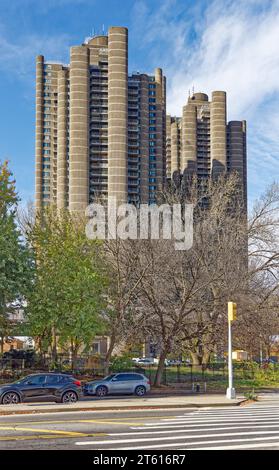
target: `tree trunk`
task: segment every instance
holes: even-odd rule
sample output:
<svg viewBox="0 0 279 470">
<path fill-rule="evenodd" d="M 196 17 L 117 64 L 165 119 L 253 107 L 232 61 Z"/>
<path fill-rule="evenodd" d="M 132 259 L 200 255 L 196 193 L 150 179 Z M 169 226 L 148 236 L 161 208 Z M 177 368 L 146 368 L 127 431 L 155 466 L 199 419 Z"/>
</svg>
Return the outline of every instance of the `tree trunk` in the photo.
<svg viewBox="0 0 279 470">
<path fill-rule="evenodd" d="M 159 362 L 157 369 L 156 374 L 154 385 L 156 386 L 160 386 L 161 384 L 162 377 L 164 370 L 165 365 L 165 361 L 167 354 L 167 352 L 166 351 L 162 351 L 160 355 Z"/>
<path fill-rule="evenodd" d="M 190 352 L 192 359 L 192 364 L 196 366 L 199 365 L 199 366 L 202 365 L 203 359 L 202 355 L 201 355 L 196 352 L 190 351 Z"/>
<path fill-rule="evenodd" d="M 210 359 L 210 353 L 208 352 L 204 352 L 203 355 L 202 360 L 202 364 L 206 365 L 204 366 L 207 367 Z"/>
<path fill-rule="evenodd" d="M 108 375 L 109 373 L 110 362 L 113 350 L 116 342 L 116 338 L 114 333 L 113 333 L 110 338 L 110 342 L 109 347 L 106 354 L 105 358 L 104 371 L 105 375 Z"/>
<path fill-rule="evenodd" d="M 57 361 L 57 344 L 56 331 L 54 327 L 52 329 L 52 360 L 56 365 Z"/>
</svg>

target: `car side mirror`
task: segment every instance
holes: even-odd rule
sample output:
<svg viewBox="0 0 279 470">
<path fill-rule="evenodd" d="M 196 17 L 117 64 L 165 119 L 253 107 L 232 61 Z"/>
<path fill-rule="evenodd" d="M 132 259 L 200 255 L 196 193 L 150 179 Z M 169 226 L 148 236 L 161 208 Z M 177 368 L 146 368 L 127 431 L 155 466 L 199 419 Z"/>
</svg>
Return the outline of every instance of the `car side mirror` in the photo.
<svg viewBox="0 0 279 470">
<path fill-rule="evenodd" d="M 112 378 L 112 381 L 117 381 L 117 378 Z"/>
</svg>

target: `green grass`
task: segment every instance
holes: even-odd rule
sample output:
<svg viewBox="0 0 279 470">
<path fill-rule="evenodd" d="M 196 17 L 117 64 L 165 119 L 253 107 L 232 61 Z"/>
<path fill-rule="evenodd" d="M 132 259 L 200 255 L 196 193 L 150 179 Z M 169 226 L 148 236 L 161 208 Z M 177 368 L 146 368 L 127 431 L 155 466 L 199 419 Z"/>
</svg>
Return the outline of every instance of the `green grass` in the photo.
<svg viewBox="0 0 279 470">
<path fill-rule="evenodd" d="M 207 369 L 202 372 L 201 367 L 193 367 L 191 375 L 191 368 L 181 366 L 179 375 L 177 371 L 177 367 L 167 367 L 164 373 L 162 383 L 165 383 L 169 385 L 179 383 L 191 386 L 192 381 L 200 384 L 203 391 L 205 381 L 207 391 L 222 391 L 226 389 L 228 381 L 227 373 L 227 369 L 213 370 Z M 265 388 L 279 388 L 279 370 L 267 369 L 268 370 L 258 369 L 244 369 L 234 368 L 234 386 L 240 390 L 257 390 Z M 153 384 L 156 372 L 155 367 L 145 368 L 145 375 L 148 376 Z"/>
</svg>

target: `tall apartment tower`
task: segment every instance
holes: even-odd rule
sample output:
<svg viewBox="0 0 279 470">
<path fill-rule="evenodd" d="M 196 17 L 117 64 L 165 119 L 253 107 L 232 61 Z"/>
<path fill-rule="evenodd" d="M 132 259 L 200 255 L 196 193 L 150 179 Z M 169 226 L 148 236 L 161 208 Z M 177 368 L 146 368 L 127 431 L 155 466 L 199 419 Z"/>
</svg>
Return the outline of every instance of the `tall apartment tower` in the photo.
<svg viewBox="0 0 279 470">
<path fill-rule="evenodd" d="M 187 104 L 183 107 L 182 118 L 166 116 L 166 170 L 167 178 L 171 178 L 174 172 L 196 174 L 199 179 L 211 177 L 215 178 L 223 172 L 237 171 L 242 182 L 243 196 L 246 204 L 247 197 L 246 142 L 246 121 L 232 121 L 227 123 L 226 102 L 226 93 L 222 91 L 213 91 L 211 101 L 205 93 L 195 93 L 189 97 Z"/>
<path fill-rule="evenodd" d="M 110 27 L 107 35 L 95 36 L 86 40 L 82 45 L 72 47 L 70 53 L 70 64 L 53 63 L 45 60 L 41 55 L 37 57 L 36 68 L 36 206 L 39 210 L 52 203 L 61 209 L 68 208 L 73 212 L 83 211 L 90 202 L 100 198 L 115 197 L 118 202 L 131 202 L 136 205 L 155 202 L 155 193 L 163 186 L 166 175 L 166 80 L 160 68 L 155 69 L 154 75 L 150 75 L 138 73 L 128 74 L 128 30 L 123 27 Z"/>
</svg>

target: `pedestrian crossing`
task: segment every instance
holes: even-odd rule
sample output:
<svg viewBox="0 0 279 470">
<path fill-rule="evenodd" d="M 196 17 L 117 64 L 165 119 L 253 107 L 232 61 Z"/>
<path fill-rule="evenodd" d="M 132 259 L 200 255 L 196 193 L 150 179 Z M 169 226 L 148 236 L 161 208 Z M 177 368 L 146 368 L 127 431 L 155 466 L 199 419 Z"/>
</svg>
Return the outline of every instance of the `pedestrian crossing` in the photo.
<svg viewBox="0 0 279 470">
<path fill-rule="evenodd" d="M 75 443 L 82 448 L 89 448 L 93 450 L 146 450 L 150 449 L 159 450 L 179 450 L 221 450 L 266 449 L 279 449 L 279 400 L 278 395 L 265 397 L 259 402 L 248 406 L 238 407 L 217 407 L 196 409 L 191 412 L 185 412 L 169 418 L 155 418 L 137 426 L 130 426 L 121 432 L 112 432 L 103 437 L 79 441 Z"/>
</svg>

